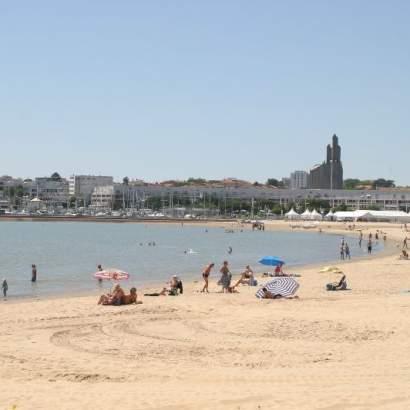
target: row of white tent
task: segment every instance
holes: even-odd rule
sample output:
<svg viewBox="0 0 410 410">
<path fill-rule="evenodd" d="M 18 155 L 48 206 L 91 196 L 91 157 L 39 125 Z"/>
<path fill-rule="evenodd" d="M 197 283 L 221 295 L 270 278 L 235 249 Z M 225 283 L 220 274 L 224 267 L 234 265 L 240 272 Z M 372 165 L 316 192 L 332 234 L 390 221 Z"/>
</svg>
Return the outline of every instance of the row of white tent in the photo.
<svg viewBox="0 0 410 410">
<path fill-rule="evenodd" d="M 410 223 L 410 214 L 403 211 L 383 211 L 367 210 L 345 211 L 338 211 L 334 213 L 331 211 L 323 217 L 319 212 L 314 209 L 311 213 L 307 208 L 302 214 L 298 214 L 293 208 L 285 214 L 285 217 L 290 220 L 323 220 L 321 219 L 340 221 L 356 221 L 360 220 L 367 221 L 384 221 L 397 222 Z"/>
<path fill-rule="evenodd" d="M 285 217 L 290 220 L 300 220 L 298 219 L 307 220 L 322 220 L 323 218 L 321 214 L 314 209 L 312 212 L 307 209 L 301 214 L 299 214 L 292 208 L 290 211 L 285 214 Z"/>
</svg>

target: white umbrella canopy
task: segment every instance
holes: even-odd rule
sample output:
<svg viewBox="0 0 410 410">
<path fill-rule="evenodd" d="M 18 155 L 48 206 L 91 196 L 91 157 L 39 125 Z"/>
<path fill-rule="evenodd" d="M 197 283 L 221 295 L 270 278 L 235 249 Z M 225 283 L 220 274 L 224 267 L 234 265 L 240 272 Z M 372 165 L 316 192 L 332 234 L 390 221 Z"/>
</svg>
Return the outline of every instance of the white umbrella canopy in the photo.
<svg viewBox="0 0 410 410">
<path fill-rule="evenodd" d="M 308 208 L 301 214 L 301 218 L 307 220 L 305 219 L 310 219 L 311 217 L 311 213 Z"/>
</svg>

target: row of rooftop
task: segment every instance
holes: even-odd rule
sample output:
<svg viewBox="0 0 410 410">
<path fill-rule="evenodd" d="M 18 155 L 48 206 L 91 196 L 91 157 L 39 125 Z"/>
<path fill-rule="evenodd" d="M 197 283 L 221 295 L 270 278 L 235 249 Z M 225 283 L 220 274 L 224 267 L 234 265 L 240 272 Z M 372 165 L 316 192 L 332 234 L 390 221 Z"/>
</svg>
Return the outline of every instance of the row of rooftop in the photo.
<svg viewBox="0 0 410 410">
<path fill-rule="evenodd" d="M 44 207 L 51 208 L 63 207 L 67 208 L 88 207 L 106 209 L 144 208 L 148 200 L 156 203 L 155 208 L 172 208 L 180 206 L 204 207 L 226 207 L 226 201 L 241 201 L 245 203 L 264 203 L 264 206 L 278 206 L 286 210 L 292 204 L 304 205 L 320 201 L 332 208 L 343 206 L 349 209 L 362 209 L 371 206 L 383 209 L 410 210 L 410 189 L 398 188 L 345 190 L 341 189 L 299 189 L 279 188 L 269 185 L 252 183 L 235 179 L 227 179 L 219 181 L 191 180 L 185 183 L 178 181 L 168 181 L 161 183 L 149 183 L 139 180 L 130 180 L 126 178 L 121 182 L 115 182 L 112 176 L 78 175 L 63 179 L 57 172 L 50 176 L 24 180 L 7 176 L 0 177 L 0 208 L 7 209 L 25 208 L 40 204 Z"/>
</svg>

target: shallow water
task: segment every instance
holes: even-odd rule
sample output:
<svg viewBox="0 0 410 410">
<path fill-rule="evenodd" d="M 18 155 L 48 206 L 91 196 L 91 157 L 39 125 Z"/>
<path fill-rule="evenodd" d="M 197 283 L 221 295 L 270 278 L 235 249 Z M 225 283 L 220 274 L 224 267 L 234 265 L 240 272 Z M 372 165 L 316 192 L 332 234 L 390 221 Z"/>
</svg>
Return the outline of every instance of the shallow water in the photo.
<svg viewBox="0 0 410 410">
<path fill-rule="evenodd" d="M 330 261 L 339 258 L 340 235 L 329 235 L 316 232 L 292 232 L 254 231 L 235 229 L 235 233 L 226 233 L 223 228 L 166 224 L 157 225 L 128 223 L 36 222 L 0 222 L 0 279 L 7 278 L 9 286 L 9 296 L 27 296 L 52 295 L 96 290 L 100 286 L 108 288 L 112 283 L 98 284 L 92 275 L 96 270 L 97 263 L 106 267 L 115 267 L 129 272 L 131 276 L 125 287 L 156 282 L 163 283 L 174 273 L 185 279 L 201 278 L 202 267 L 211 261 L 217 264 L 211 276 L 218 277 L 217 272 L 223 260 L 228 260 L 233 273 L 238 273 L 249 263 L 254 270 L 269 270 L 256 262 L 265 255 L 275 255 L 285 260 L 290 272 L 297 272 L 297 265 Z M 357 238 L 347 238 L 352 257 L 366 255 L 365 240 L 360 249 Z M 38 278 L 36 284 L 31 283 L 31 263 L 37 264 Z M 380 251 L 383 246 L 380 242 L 374 245 L 374 252 Z M 232 247 L 232 253 L 228 254 L 228 247 Z"/>
</svg>

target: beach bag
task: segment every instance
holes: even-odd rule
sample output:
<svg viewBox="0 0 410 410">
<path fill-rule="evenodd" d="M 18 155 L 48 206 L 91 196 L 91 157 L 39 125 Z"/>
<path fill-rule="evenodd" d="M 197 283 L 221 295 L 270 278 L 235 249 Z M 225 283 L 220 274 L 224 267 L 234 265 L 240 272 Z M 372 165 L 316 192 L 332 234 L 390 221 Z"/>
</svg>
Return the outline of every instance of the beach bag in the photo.
<svg viewBox="0 0 410 410">
<path fill-rule="evenodd" d="M 336 290 L 336 286 L 330 283 L 326 285 L 326 290 L 329 291 L 334 291 Z"/>
</svg>

